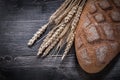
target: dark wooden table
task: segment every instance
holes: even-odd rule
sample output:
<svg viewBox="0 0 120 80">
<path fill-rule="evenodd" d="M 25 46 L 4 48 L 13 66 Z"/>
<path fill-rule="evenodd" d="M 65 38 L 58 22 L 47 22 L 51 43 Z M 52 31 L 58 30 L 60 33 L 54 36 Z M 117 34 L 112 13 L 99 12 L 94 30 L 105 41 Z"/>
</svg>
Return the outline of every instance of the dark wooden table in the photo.
<svg viewBox="0 0 120 80">
<path fill-rule="evenodd" d="M 38 58 L 36 56 L 37 50 L 39 46 L 40 42 L 40 41 L 33 47 L 31 48 L 27 47 L 27 42 L 40 27 L 41 26 L 46 23 L 51 14 L 59 7 L 64 0 L 0 0 L 0 80 L 120 80 L 120 55 L 117 56 L 104 70 L 97 74 L 88 74 L 83 71 L 79 66 L 75 55 L 74 46 L 71 50 L 69 54 L 62 63 L 61 60 L 61 56 L 60 54 L 57 58 L 49 56 L 44 59 Z"/>
</svg>

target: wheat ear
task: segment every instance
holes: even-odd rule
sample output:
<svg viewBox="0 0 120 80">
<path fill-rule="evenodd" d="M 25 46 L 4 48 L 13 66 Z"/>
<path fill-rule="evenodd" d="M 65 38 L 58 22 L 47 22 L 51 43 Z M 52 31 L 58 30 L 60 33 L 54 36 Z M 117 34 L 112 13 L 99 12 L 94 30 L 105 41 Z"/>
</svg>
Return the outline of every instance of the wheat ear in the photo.
<svg viewBox="0 0 120 80">
<path fill-rule="evenodd" d="M 81 12 L 84 5 L 86 1 L 87 0 L 65 0 L 65 2 L 60 6 L 61 7 L 57 9 L 59 10 L 55 10 L 57 11 L 52 15 L 51 16 L 49 19 L 49 22 L 36 32 L 32 38 L 32 39 L 29 40 L 28 44 L 29 46 L 33 45 L 33 43 L 42 35 L 40 34 L 44 34 L 42 33 L 47 29 L 48 25 L 54 22 L 55 22 L 56 25 L 54 27 L 47 35 L 45 39 L 44 39 L 42 44 L 40 46 L 38 50 L 38 54 L 36 55 L 40 55 L 43 54 L 42 57 L 46 56 L 54 46 L 55 48 L 55 45 L 57 48 L 62 47 L 62 43 L 64 39 L 66 46 L 66 47 L 62 57 L 62 61 L 63 60 L 65 56 L 66 56 L 70 49 L 74 41 L 74 37 L 75 29 L 77 25 L 80 18 Z M 58 43 L 57 47 L 56 45 L 57 43 Z M 43 52 L 44 50 L 44 54 Z"/>
<path fill-rule="evenodd" d="M 51 15 L 50 19 L 49 17 L 49 22 L 40 28 L 28 42 L 28 46 L 32 46 L 34 43 L 41 35 L 46 29 L 49 23 L 52 23 L 57 16 L 60 15 L 61 12 L 68 6 L 71 1 L 72 0 L 67 0 L 56 10 L 56 12 L 52 14 L 54 15 Z"/>
<path fill-rule="evenodd" d="M 79 21 L 83 7 L 83 5 L 84 5 L 86 0 L 84 0 L 81 4 L 77 11 L 77 13 L 76 13 L 72 23 L 71 26 L 71 32 L 69 36 L 68 37 L 67 41 L 67 45 L 62 57 L 61 60 L 65 59 L 64 58 L 67 54 L 72 46 L 72 45 L 74 41 L 74 32 L 77 25 Z"/>
<path fill-rule="evenodd" d="M 32 44 L 42 35 L 40 34 L 44 34 L 43 33 L 46 29 L 48 27 L 49 23 L 46 24 L 39 29 L 30 40 L 29 39 L 28 46 L 34 45 Z"/>
<path fill-rule="evenodd" d="M 43 50 L 49 46 L 52 42 L 53 41 L 58 38 L 56 38 L 60 33 L 61 35 L 61 33 L 64 29 L 64 28 L 66 25 L 71 19 L 74 15 L 76 11 L 78 6 L 74 6 L 68 14 L 64 19 L 63 23 L 59 24 L 62 26 L 58 27 L 60 28 L 56 30 L 56 31 L 52 36 L 44 45 L 40 46 L 39 51 L 38 49 L 38 54 L 36 55 L 38 55 L 42 54 Z M 58 26 L 59 26 L 59 25 L 58 24 Z"/>
<path fill-rule="evenodd" d="M 64 42 L 62 42 L 66 40 L 63 39 L 63 37 L 67 32 L 69 28 L 70 25 L 67 25 L 65 28 L 56 40 L 57 40 L 57 43 L 58 41 L 56 48 L 56 52 L 61 46 L 62 48 L 62 46 Z M 52 46 L 54 47 L 56 45 Z M 59 42 L 58 40 L 59 38 Z M 54 44 L 54 42 L 52 43 Z"/>
<path fill-rule="evenodd" d="M 61 60 L 63 60 L 65 56 L 66 56 L 70 49 L 73 43 L 74 39 L 74 34 L 75 33 L 71 32 L 70 36 L 71 34 L 70 39 L 68 42 L 64 52 L 62 57 Z"/>
<path fill-rule="evenodd" d="M 58 38 L 49 46 L 48 47 L 44 52 L 42 56 L 43 57 L 45 57 L 50 51 L 57 43 L 59 40 Z"/>
<path fill-rule="evenodd" d="M 71 1 L 71 2 L 64 12 L 58 17 L 56 18 L 54 22 L 56 23 L 54 24 L 59 24 L 64 18 L 64 17 L 68 15 L 68 14 L 75 5 L 77 4 L 78 0 L 75 0 Z"/>
<path fill-rule="evenodd" d="M 49 40 L 42 46 L 41 45 L 38 51 L 38 54 L 36 55 L 38 55 L 42 54 L 43 50 L 49 46 L 52 42 L 53 41 L 58 38 L 55 38 L 59 35 L 64 28 L 65 24 L 63 23 L 59 24 L 61 25 L 55 32 Z"/>
<path fill-rule="evenodd" d="M 51 36 L 52 38 L 52 34 L 53 35 L 55 31 L 59 26 L 56 26 L 58 27 L 54 27 L 50 32 L 49 31 L 46 37 L 43 41 L 41 45 L 41 46 L 45 46 L 44 45 L 50 38 Z"/>
<path fill-rule="evenodd" d="M 70 4 L 71 0 L 65 0 L 65 2 L 52 14 L 49 19 L 51 21 L 58 17 L 61 13 L 62 12 L 66 9 L 66 7 Z"/>
<path fill-rule="evenodd" d="M 57 43 L 59 40 L 60 40 L 60 43 L 58 43 L 59 47 L 61 44 L 61 40 L 60 39 L 62 39 L 62 38 L 68 30 L 70 26 L 70 23 L 68 23 L 63 31 L 59 34 L 57 35 L 60 37 L 56 37 L 56 38 L 51 45 L 48 46 L 48 47 L 44 52 L 42 56 L 43 57 L 47 55 L 50 51 Z M 57 47 L 58 49 L 58 46 Z"/>
</svg>

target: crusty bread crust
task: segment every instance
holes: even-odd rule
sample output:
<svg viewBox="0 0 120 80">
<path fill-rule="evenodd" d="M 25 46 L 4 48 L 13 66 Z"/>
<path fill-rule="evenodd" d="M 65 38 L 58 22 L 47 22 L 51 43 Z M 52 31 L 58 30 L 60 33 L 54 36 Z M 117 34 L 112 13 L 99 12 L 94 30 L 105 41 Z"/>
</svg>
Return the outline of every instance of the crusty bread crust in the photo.
<svg viewBox="0 0 120 80">
<path fill-rule="evenodd" d="M 88 0 L 86 3 L 80 19 L 77 29 L 76 28 L 75 43 L 76 55 L 79 63 L 83 70 L 84 69 L 86 72 L 91 73 L 96 73 L 101 71 L 120 51 L 120 0 Z"/>
</svg>

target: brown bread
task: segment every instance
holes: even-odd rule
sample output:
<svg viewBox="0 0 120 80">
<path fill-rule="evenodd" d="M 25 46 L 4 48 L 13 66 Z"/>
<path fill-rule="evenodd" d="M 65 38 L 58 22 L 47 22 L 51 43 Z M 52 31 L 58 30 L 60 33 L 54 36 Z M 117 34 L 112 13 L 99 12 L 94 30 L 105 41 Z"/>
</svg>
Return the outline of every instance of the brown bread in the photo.
<svg viewBox="0 0 120 80">
<path fill-rule="evenodd" d="M 95 73 L 99 72 L 104 69 L 106 65 L 110 63 L 110 62 L 120 51 L 120 0 L 87 0 L 78 25 L 77 30 L 76 28 L 75 43 L 76 55 L 79 63 L 83 70 L 84 70 L 89 73 Z"/>
</svg>

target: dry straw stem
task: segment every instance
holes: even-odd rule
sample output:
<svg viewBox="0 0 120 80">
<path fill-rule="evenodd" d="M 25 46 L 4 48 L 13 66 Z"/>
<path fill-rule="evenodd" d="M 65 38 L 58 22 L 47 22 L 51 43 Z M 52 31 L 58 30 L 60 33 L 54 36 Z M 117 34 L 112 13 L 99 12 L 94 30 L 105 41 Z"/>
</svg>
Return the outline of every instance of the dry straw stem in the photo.
<svg viewBox="0 0 120 80">
<path fill-rule="evenodd" d="M 71 1 L 72 0 L 65 0 L 65 2 L 53 13 L 49 19 L 51 22 L 53 20 L 60 15 L 61 15 L 62 12 L 67 8 Z"/>
<path fill-rule="evenodd" d="M 71 10 L 78 2 L 78 0 L 72 0 L 68 7 L 67 6 L 66 11 L 65 9 L 63 13 L 62 11 L 62 14 L 55 19 L 55 24 L 59 24 L 64 18 Z"/>
</svg>

